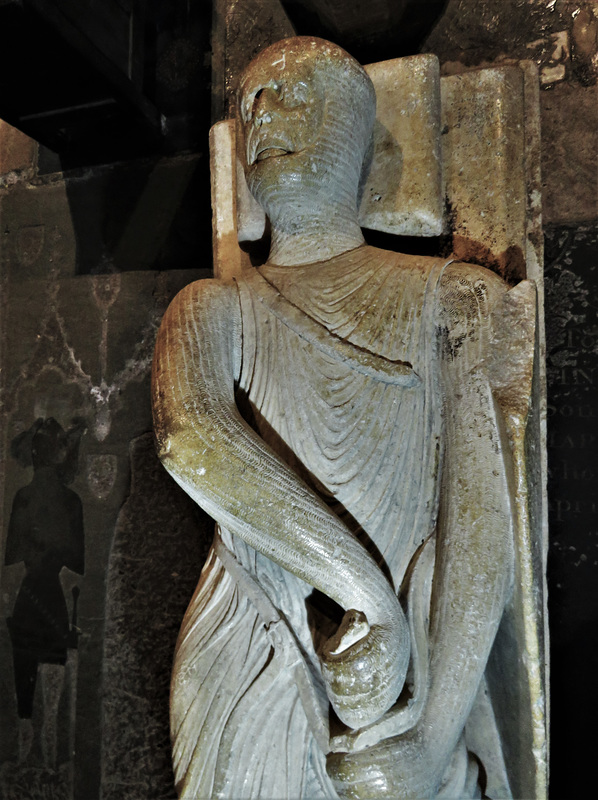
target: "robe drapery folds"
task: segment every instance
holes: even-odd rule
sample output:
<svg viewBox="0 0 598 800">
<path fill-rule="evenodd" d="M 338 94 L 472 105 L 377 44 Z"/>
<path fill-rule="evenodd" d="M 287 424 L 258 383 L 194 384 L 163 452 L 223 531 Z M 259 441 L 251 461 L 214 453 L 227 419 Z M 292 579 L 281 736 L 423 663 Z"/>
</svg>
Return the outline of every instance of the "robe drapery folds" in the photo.
<svg viewBox="0 0 598 800">
<path fill-rule="evenodd" d="M 420 259 L 365 247 L 326 262 L 298 267 L 267 266 L 246 272 L 236 281 L 241 312 L 243 347 L 236 401 L 244 416 L 265 442 L 313 489 L 365 546 L 406 602 L 428 602 L 425 593 L 406 592 L 410 566 L 432 538 L 437 524 L 443 452 L 443 389 L 439 362 L 446 348 L 438 306 L 439 286 L 448 262 L 444 259 Z M 313 588 L 221 527 L 182 625 L 174 665 L 171 714 L 176 784 L 182 798 L 336 798 L 325 768 L 328 739 L 328 704 L 319 670 L 317 648 L 332 631 L 314 599 Z M 460 306 L 455 325 L 480 329 L 474 367 L 484 360 L 492 302 L 507 289 L 501 280 L 474 267 L 484 278 L 477 287 L 464 279 L 461 294 L 470 296 L 465 314 Z M 415 649 L 421 646 L 421 627 L 427 625 L 427 608 L 407 609 Z M 412 668 L 408 683 L 418 692 Z M 451 342 L 458 342 L 458 331 L 451 331 Z"/>
</svg>

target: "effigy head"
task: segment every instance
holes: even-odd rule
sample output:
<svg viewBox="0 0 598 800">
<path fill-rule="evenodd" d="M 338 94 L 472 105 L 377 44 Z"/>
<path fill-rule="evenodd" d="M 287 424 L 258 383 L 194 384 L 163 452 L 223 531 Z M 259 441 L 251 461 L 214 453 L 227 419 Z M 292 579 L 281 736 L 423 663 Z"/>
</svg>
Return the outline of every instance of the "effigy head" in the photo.
<svg viewBox="0 0 598 800">
<path fill-rule="evenodd" d="M 356 203 L 361 170 L 371 139 L 375 115 L 375 91 L 367 74 L 360 64 L 341 48 L 329 42 L 313 37 L 295 37 L 277 42 L 260 53 L 244 71 L 239 86 L 239 115 L 244 137 L 245 169 L 249 188 L 268 214 L 274 200 L 277 205 L 285 199 L 296 202 L 305 197 L 315 204 L 319 196 Z"/>
</svg>

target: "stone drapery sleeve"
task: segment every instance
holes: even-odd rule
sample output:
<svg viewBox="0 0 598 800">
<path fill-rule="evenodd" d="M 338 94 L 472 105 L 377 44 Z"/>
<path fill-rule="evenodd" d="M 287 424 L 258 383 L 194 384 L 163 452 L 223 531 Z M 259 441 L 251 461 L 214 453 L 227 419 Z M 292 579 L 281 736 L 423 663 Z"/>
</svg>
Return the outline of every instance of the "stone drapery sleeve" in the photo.
<svg viewBox="0 0 598 800">
<path fill-rule="evenodd" d="M 329 697 L 347 724 L 357 727 L 377 719 L 396 699 L 405 677 L 409 655 L 409 634 L 403 613 L 391 585 L 361 544 L 329 509 L 260 438 L 241 417 L 234 400 L 234 383 L 241 362 L 242 324 L 236 286 L 208 280 L 191 284 L 176 297 L 164 317 L 158 337 L 153 368 L 154 425 L 160 458 L 168 471 L 189 495 L 217 521 L 260 552 L 336 601 L 346 610 L 355 610 L 366 615 L 373 652 L 365 655 L 372 693 L 382 695 L 371 699 L 358 718 L 335 703 L 335 690 L 329 686 Z M 355 646 L 348 646 L 343 660 L 333 653 L 327 681 L 335 683 L 334 672 L 351 669 L 351 657 L 361 657 Z"/>
</svg>

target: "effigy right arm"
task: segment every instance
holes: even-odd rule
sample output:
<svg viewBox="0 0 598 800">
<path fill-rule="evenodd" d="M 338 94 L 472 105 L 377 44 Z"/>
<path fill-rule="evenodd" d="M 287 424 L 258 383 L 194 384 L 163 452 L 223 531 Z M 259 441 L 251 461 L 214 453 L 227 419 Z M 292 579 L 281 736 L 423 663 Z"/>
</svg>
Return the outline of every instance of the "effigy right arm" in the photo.
<svg viewBox="0 0 598 800">
<path fill-rule="evenodd" d="M 200 281 L 184 289 L 173 301 L 164 318 L 157 340 L 152 379 L 154 423 L 159 455 L 166 469 L 190 496 L 216 520 L 255 549 L 336 601 L 348 612 L 338 633 L 323 647 L 322 664 L 329 696 L 338 714 L 352 728 L 373 722 L 391 706 L 402 688 L 409 660 L 409 635 L 404 616 L 391 585 L 366 550 L 326 505 L 243 420 L 235 404 L 234 385 L 241 358 L 241 317 L 236 287 L 215 281 Z M 363 686 L 357 684 L 362 674 Z"/>
</svg>

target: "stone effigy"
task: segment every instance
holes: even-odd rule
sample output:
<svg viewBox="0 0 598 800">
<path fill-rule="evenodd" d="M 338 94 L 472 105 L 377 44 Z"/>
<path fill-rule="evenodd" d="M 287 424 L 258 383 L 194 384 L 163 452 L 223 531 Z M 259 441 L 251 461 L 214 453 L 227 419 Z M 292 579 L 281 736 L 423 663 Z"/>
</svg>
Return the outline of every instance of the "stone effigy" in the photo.
<svg viewBox="0 0 598 800">
<path fill-rule="evenodd" d="M 534 343 L 535 287 L 529 280 L 511 287 L 487 269 L 449 259 L 408 256 L 365 245 L 357 213 L 364 160 L 368 157 L 375 114 L 375 91 L 364 69 L 336 45 L 303 36 L 272 45 L 250 64 L 240 82 L 239 111 L 247 185 L 269 219 L 272 243 L 267 263 L 227 280 L 200 280 L 182 291 L 168 309 L 159 333 L 153 372 L 154 423 L 159 454 L 170 475 L 218 522 L 214 543 L 181 629 L 173 671 L 171 719 L 176 787 L 182 798 L 397 798 L 478 797 L 489 782 L 502 797 L 510 796 L 508 770 L 500 745 L 500 730 L 486 692 L 486 665 L 515 581 L 522 482 L 526 482 L 523 440 L 530 401 Z"/>
</svg>

